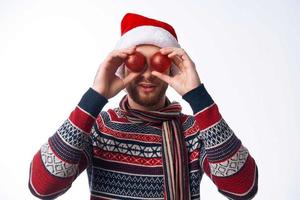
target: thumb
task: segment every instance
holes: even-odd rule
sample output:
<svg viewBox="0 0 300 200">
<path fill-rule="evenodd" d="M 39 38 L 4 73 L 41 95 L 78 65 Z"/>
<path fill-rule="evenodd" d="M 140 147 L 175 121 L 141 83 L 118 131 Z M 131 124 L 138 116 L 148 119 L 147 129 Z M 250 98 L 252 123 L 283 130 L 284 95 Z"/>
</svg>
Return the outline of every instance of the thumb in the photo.
<svg viewBox="0 0 300 200">
<path fill-rule="evenodd" d="M 161 73 L 157 71 L 153 71 L 151 72 L 152 74 L 153 75 L 164 81 L 170 85 L 171 81 L 171 77 L 168 75 Z"/>
<path fill-rule="evenodd" d="M 123 78 L 123 82 L 125 87 L 138 76 L 139 76 L 140 73 L 134 72 L 129 73 L 126 77 Z"/>
</svg>

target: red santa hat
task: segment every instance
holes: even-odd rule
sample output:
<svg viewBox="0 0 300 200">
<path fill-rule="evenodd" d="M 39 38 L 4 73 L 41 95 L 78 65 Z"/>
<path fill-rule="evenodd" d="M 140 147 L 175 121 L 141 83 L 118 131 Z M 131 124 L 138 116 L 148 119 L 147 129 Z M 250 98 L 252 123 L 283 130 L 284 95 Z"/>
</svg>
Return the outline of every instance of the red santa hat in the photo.
<svg viewBox="0 0 300 200">
<path fill-rule="evenodd" d="M 121 37 L 117 43 L 115 47 L 116 50 L 121 49 L 127 48 L 136 45 L 145 44 L 149 44 L 154 45 L 160 47 L 180 47 L 178 42 L 176 33 L 173 27 L 169 24 L 165 22 L 143 16 L 138 14 L 132 13 L 126 13 L 121 22 Z M 172 63 L 171 72 L 172 75 L 178 73 L 178 68 Z M 118 69 L 116 75 L 122 76 L 124 68 L 123 66 Z"/>
</svg>

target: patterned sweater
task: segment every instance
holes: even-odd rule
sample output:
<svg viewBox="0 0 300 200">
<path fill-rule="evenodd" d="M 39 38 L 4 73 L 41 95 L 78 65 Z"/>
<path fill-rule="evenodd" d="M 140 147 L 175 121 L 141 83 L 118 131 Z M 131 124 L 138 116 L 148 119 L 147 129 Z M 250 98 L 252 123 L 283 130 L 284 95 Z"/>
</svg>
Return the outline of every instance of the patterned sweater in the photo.
<svg viewBox="0 0 300 200">
<path fill-rule="evenodd" d="M 153 200 L 164 199 L 164 184 L 162 160 L 161 133 L 161 126 L 130 123 L 118 107 L 107 111 L 100 111 L 108 101 L 93 89 L 89 88 L 69 117 L 49 140 L 40 149 L 34 156 L 30 166 L 29 185 L 32 194 L 42 199 L 53 199 L 67 191 L 78 175 L 86 169 L 88 176 L 91 195 L 90 200 L 115 199 L 149 199 Z M 180 119 L 188 153 L 190 186 L 192 199 L 200 199 L 200 183 L 204 172 L 211 179 L 221 193 L 230 199 L 251 199 L 257 192 L 258 171 L 254 160 L 247 149 L 241 142 L 227 124 L 219 112 L 217 106 L 202 83 L 200 86 L 187 93 L 183 97 L 190 105 L 194 113 L 193 116 L 181 114 Z"/>
</svg>

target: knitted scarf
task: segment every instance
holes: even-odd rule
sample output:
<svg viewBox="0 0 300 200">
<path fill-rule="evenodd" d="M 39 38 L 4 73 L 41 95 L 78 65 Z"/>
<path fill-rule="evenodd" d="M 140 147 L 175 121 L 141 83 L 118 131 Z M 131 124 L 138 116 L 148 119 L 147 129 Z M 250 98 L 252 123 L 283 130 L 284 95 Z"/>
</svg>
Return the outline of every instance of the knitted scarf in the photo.
<svg viewBox="0 0 300 200">
<path fill-rule="evenodd" d="M 187 200 L 191 199 L 190 197 L 189 176 L 188 163 L 188 159 L 184 136 L 181 131 L 181 124 L 179 118 L 181 111 L 181 107 L 179 103 L 175 102 L 171 103 L 167 98 L 165 103 L 167 104 L 164 108 L 154 111 L 142 111 L 130 108 L 128 102 L 128 95 L 124 96 L 119 105 L 121 110 L 127 117 L 128 121 L 135 123 L 162 124 L 162 148 L 163 166 L 165 189 L 165 199 L 170 200 Z"/>
</svg>

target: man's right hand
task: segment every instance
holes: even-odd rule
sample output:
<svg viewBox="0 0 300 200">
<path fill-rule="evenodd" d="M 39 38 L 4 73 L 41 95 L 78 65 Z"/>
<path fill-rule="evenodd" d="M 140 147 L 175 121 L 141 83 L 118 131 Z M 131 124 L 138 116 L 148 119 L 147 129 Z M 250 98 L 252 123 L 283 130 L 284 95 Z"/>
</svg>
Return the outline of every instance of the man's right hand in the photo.
<svg viewBox="0 0 300 200">
<path fill-rule="evenodd" d="M 115 74 L 117 70 L 128 56 L 134 52 L 136 47 L 132 47 L 126 49 L 116 50 L 112 51 L 100 65 L 96 74 L 92 88 L 106 98 L 109 99 L 118 94 L 121 90 L 125 88 L 127 84 L 139 75 L 139 73 L 130 73 L 127 77 L 123 77 L 122 79 Z"/>
</svg>

